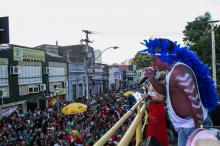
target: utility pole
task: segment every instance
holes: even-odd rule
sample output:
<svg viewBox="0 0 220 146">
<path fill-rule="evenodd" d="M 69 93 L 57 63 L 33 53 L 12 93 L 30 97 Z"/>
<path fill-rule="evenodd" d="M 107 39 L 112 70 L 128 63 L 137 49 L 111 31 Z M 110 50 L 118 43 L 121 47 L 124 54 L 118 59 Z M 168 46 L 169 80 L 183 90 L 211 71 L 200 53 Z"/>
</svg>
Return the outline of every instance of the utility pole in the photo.
<svg viewBox="0 0 220 146">
<path fill-rule="evenodd" d="M 220 21 L 218 20 L 214 21 L 209 21 L 210 24 L 211 22 L 211 31 L 212 45 L 212 73 L 215 86 L 217 85 L 216 76 L 216 57 L 215 42 L 215 36 L 214 27 L 214 23 L 216 23 Z"/>
<path fill-rule="evenodd" d="M 87 30 L 82 30 L 82 33 L 83 31 L 86 35 L 86 39 L 82 39 L 81 42 L 85 42 L 86 44 L 86 56 L 85 60 L 86 64 L 85 63 L 86 67 L 86 70 L 85 68 L 86 74 L 85 72 L 86 76 L 85 80 L 86 78 L 86 97 L 88 100 L 90 96 L 89 93 L 89 84 L 90 84 L 89 80 L 88 67 L 89 69 L 88 62 L 88 54 L 89 50 L 88 46 L 89 48 L 89 43 L 93 43 L 89 40 L 89 34 L 92 34 L 92 32 Z"/>
</svg>

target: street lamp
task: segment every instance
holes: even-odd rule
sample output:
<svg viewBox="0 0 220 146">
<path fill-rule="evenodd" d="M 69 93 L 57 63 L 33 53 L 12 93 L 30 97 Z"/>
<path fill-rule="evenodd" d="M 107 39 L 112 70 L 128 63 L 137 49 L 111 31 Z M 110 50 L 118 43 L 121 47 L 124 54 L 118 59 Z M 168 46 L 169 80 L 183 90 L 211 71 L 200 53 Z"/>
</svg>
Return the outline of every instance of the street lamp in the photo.
<svg viewBox="0 0 220 146">
<path fill-rule="evenodd" d="M 107 48 L 103 51 L 96 57 L 94 62 L 107 50 L 113 48 L 114 49 L 118 49 L 120 47 L 116 46 L 112 46 L 114 47 L 109 47 Z"/>
</svg>

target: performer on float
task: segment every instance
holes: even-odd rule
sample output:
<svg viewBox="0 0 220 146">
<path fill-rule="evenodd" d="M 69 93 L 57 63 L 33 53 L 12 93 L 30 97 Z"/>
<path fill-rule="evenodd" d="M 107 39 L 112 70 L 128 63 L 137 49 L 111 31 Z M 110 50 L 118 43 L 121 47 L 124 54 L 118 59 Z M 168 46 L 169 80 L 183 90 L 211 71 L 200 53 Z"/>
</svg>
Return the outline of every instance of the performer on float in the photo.
<svg viewBox="0 0 220 146">
<path fill-rule="evenodd" d="M 143 44 L 148 48 L 139 53 L 147 53 L 151 55 L 151 60 L 155 67 L 155 69 L 149 72 L 148 72 L 147 76 L 156 91 L 161 94 L 167 95 L 167 105 L 169 117 L 174 127 L 178 133 L 178 146 L 185 146 L 188 137 L 195 128 L 199 128 L 203 125 L 212 125 L 211 119 L 209 118 L 207 110 L 211 110 L 214 109 L 217 103 L 217 93 L 214 84 L 213 80 L 211 79 L 209 70 L 208 66 L 202 63 L 196 53 L 192 51 L 187 47 L 182 47 L 176 43 L 171 41 L 167 39 L 152 39 L 148 40 L 145 40 Z M 161 71 L 163 70 L 167 71 L 166 82 L 165 84 L 160 84 L 154 77 L 157 70 Z"/>
</svg>

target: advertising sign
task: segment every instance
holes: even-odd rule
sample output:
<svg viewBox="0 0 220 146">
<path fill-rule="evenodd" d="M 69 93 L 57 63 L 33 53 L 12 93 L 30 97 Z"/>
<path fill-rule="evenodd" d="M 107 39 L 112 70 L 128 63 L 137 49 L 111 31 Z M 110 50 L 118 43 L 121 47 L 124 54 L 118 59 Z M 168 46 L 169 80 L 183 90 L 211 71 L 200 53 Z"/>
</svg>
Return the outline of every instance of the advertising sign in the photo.
<svg viewBox="0 0 220 146">
<path fill-rule="evenodd" d="M 37 50 L 25 48 L 14 46 L 13 49 L 13 59 L 17 61 L 24 61 L 39 62 L 45 62 L 45 51 L 39 50 Z"/>
</svg>

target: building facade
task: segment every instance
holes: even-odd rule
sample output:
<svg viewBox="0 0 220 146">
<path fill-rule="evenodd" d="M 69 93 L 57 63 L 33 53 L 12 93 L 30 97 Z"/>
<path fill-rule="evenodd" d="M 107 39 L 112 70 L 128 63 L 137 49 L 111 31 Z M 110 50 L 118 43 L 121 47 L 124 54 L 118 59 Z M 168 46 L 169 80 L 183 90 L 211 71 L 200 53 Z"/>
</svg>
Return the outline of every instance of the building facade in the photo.
<svg viewBox="0 0 220 146">
<path fill-rule="evenodd" d="M 59 55 L 66 57 L 67 60 L 69 64 L 68 79 L 68 89 L 69 95 L 68 100 L 73 100 L 81 96 L 91 97 L 90 96 L 92 93 L 92 80 L 94 72 L 94 52 L 92 47 L 81 44 L 80 45 L 76 45 L 64 46 L 59 48 Z"/>
<path fill-rule="evenodd" d="M 69 66 L 69 76 L 68 80 L 69 86 L 69 95 L 68 100 L 71 101 L 72 101 L 78 98 L 79 97 L 85 96 L 86 95 L 86 91 L 85 91 L 86 89 L 85 84 L 86 86 L 85 77 L 86 79 L 85 64 L 83 63 L 70 63 Z"/>
<path fill-rule="evenodd" d="M 48 64 L 46 68 L 48 71 L 49 69 L 48 75 L 47 73 L 48 80 L 46 83 L 48 84 L 49 98 L 49 105 L 52 105 L 51 101 L 55 100 L 56 99 L 58 103 L 62 102 L 61 103 L 67 100 L 67 64 L 65 58 L 61 57 L 62 56 L 58 56 L 55 54 L 47 53 Z"/>
<path fill-rule="evenodd" d="M 98 94 L 103 92 L 103 70 L 104 66 L 103 64 L 95 63 L 95 69 L 92 82 L 92 93 L 93 95 Z"/>
<path fill-rule="evenodd" d="M 120 85 L 120 81 L 122 80 L 122 73 L 120 69 L 120 66 L 118 65 L 113 65 L 109 67 L 109 89 L 111 90 L 115 90 L 119 89 Z"/>
<path fill-rule="evenodd" d="M 103 78 L 103 91 L 106 92 L 109 90 L 109 66 L 105 64 L 103 64 L 103 76 L 102 74 Z"/>
<path fill-rule="evenodd" d="M 66 89 L 65 89 L 67 77 L 67 67 L 66 60 L 62 57 L 56 54 L 46 53 L 45 49 L 27 47 L 23 46 L 15 45 L 7 45 L 9 46 L 3 49 L 0 47 L 0 83 L 0 93 L 2 101 L 1 104 L 1 116 L 6 115 L 16 109 L 23 110 L 21 111 L 33 110 L 37 107 L 44 109 L 47 106 L 49 98 L 57 97 L 62 96 L 62 100 L 66 99 L 65 98 Z M 54 94 L 54 89 L 57 89 L 56 94 Z M 1 95 L 1 90 L 3 94 Z"/>
<path fill-rule="evenodd" d="M 68 79 L 67 81 L 68 75 L 68 64 L 65 57 L 63 57 L 58 54 L 59 48 L 58 43 L 55 45 L 51 45 L 45 44 L 35 47 L 37 49 L 41 49 L 46 51 L 46 60 L 43 66 L 43 81 L 46 86 L 46 90 L 47 100 L 46 104 L 47 104 L 50 106 L 57 102 L 64 102 L 68 97 Z"/>
<path fill-rule="evenodd" d="M 42 74 L 42 67 L 45 62 L 45 50 L 36 50 L 32 48 L 22 46 L 14 45 L 10 45 L 5 49 L 1 49 L 0 57 L 2 77 L 1 78 L 1 82 L 3 82 L 4 88 L 4 98 L 2 98 L 2 115 L 9 114 L 8 111 L 12 111 L 12 109 L 19 109 L 25 111 L 33 107 L 29 105 L 36 101 L 36 107 L 39 103 L 39 99 L 45 99 L 44 92 L 40 87 L 43 85 Z M 7 67 L 6 64 L 4 64 L 7 63 Z"/>
</svg>

